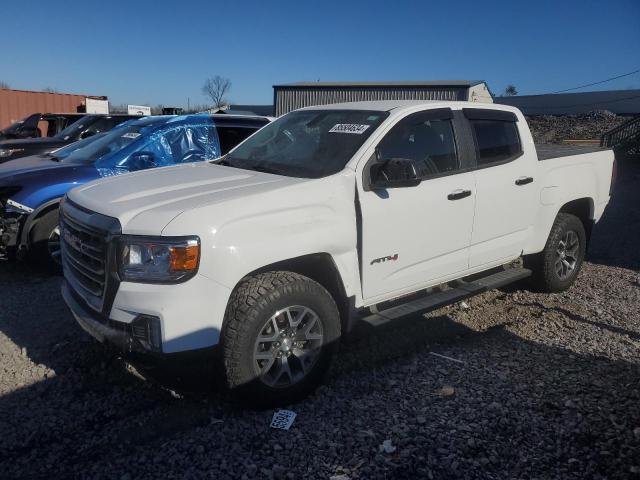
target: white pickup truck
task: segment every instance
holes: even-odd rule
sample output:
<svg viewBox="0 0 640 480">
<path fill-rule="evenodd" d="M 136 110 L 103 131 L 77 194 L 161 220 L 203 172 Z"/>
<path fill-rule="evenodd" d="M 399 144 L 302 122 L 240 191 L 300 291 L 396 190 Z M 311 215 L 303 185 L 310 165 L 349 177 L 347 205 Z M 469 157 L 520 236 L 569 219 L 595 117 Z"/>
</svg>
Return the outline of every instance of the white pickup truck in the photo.
<svg viewBox="0 0 640 480">
<path fill-rule="evenodd" d="M 98 339 L 128 352 L 179 360 L 178 352 L 217 351 L 228 386 L 262 401 L 288 402 L 305 394 L 320 380 L 338 340 L 360 319 L 379 324 L 411 312 L 426 311 L 531 275 L 534 287 L 551 293 L 569 288 L 578 274 L 592 230 L 608 203 L 615 170 L 614 153 L 598 149 L 580 154 L 572 147 L 537 152 L 525 119 L 518 110 L 507 106 L 459 102 L 417 102 L 383 101 L 318 106 L 291 112 L 258 131 L 225 156 L 213 162 L 162 168 L 100 180 L 70 191 L 61 208 L 62 246 L 64 275 L 63 296 L 80 325 Z"/>
</svg>

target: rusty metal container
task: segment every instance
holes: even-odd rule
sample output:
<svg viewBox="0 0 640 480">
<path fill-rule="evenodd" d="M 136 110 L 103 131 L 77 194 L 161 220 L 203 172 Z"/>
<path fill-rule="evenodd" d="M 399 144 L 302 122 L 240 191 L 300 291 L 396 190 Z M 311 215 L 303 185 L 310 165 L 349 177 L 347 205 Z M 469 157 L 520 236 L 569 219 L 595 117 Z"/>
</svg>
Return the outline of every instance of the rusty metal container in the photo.
<svg viewBox="0 0 640 480">
<path fill-rule="evenodd" d="M 83 112 L 84 110 L 87 95 L 42 92 L 7 89 L 0 89 L 0 130 L 34 113 L 70 113 Z M 93 96 L 89 98 L 96 98 L 106 100 L 107 97 Z"/>
</svg>

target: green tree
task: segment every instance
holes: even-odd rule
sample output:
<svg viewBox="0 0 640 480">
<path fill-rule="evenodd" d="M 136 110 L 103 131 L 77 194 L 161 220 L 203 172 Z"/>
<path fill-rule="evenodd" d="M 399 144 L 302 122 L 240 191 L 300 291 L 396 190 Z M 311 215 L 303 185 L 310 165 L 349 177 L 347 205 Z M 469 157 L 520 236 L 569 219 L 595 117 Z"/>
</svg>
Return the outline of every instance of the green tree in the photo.
<svg viewBox="0 0 640 480">
<path fill-rule="evenodd" d="M 518 95 L 518 92 L 515 86 L 511 84 L 509 84 L 505 89 L 503 95 L 504 96 L 514 96 Z"/>
</svg>

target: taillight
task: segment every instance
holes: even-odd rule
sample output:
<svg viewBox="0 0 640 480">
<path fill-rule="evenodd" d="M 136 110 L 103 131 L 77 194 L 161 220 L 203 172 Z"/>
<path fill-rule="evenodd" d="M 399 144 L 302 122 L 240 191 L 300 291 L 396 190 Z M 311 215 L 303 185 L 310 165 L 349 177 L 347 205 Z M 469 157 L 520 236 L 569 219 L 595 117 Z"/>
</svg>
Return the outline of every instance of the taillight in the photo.
<svg viewBox="0 0 640 480">
<path fill-rule="evenodd" d="M 609 195 L 612 196 L 614 190 L 617 177 L 617 163 L 614 155 L 614 158 L 612 166 L 612 170 L 610 188 Z"/>
</svg>

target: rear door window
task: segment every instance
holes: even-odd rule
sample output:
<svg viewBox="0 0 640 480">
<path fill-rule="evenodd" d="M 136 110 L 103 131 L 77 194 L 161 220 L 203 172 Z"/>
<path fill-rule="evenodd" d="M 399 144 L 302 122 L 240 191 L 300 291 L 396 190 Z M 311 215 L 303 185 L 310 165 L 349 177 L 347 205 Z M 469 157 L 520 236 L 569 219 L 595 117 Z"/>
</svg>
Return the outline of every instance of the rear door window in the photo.
<svg viewBox="0 0 640 480">
<path fill-rule="evenodd" d="M 506 162 L 517 158 L 522 152 L 522 148 L 517 126 L 516 122 L 499 120 L 477 119 L 472 119 L 470 122 L 474 135 L 476 144 L 478 166 L 484 166 L 496 163 Z"/>
</svg>

